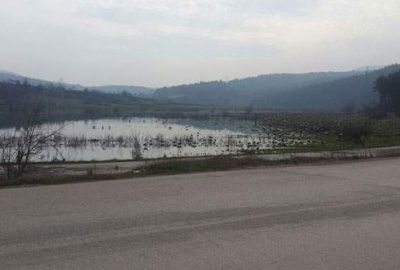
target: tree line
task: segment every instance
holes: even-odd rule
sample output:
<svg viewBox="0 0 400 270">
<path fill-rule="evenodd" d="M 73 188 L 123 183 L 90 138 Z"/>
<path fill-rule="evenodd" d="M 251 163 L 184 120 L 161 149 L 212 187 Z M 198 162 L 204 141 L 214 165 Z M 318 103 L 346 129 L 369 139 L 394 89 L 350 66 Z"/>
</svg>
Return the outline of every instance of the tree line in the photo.
<svg viewBox="0 0 400 270">
<path fill-rule="evenodd" d="M 380 98 L 379 104 L 375 109 L 384 114 L 393 113 L 400 114 L 400 70 L 399 72 L 393 73 L 386 76 L 380 76 L 375 83 L 375 89 L 378 93 Z"/>
</svg>

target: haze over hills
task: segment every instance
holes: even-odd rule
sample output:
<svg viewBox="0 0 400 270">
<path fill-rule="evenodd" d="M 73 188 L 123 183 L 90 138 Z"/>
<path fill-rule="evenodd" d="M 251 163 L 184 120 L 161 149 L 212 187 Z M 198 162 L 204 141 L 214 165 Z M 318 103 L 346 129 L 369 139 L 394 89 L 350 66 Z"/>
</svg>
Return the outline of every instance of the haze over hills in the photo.
<svg viewBox="0 0 400 270">
<path fill-rule="evenodd" d="M 345 72 L 327 72 L 296 74 L 276 74 L 266 75 L 238 80 L 205 82 L 187 85 L 183 85 L 158 89 L 155 93 L 155 97 L 160 99 L 183 103 L 219 106 L 234 106 L 241 107 L 246 106 L 261 107 L 265 107 L 273 109 L 298 109 L 341 110 L 347 105 L 351 104 L 357 107 L 363 106 L 377 101 L 378 97 L 373 91 L 373 87 L 374 83 L 378 77 L 400 70 L 400 65 L 392 65 L 378 69 L 364 69 Z"/>
<path fill-rule="evenodd" d="M 259 101 L 254 103 L 255 105 L 272 107 L 273 108 L 298 109 L 335 110 L 342 110 L 348 106 L 353 106 L 360 109 L 362 107 L 378 103 L 379 98 L 378 93 L 374 91 L 374 84 L 379 77 L 393 73 L 400 70 L 400 65 L 393 65 L 380 69 L 362 73 L 339 79 L 327 82 L 314 84 L 296 89 L 292 89 L 275 94 L 270 95 L 266 94 Z"/>
<path fill-rule="evenodd" d="M 21 82 L 21 83 L 25 82 L 30 85 L 36 86 L 40 85 L 44 86 L 57 85 L 62 85 L 66 88 L 78 90 L 82 90 L 86 87 L 84 87 L 78 84 L 74 84 L 61 82 L 56 82 L 33 78 L 28 77 L 12 72 L 0 70 L 0 82 Z"/>
<path fill-rule="evenodd" d="M 387 67 L 365 67 L 345 72 L 321 72 L 298 74 L 272 74 L 227 81 L 217 81 L 205 82 L 155 89 L 138 86 L 112 85 L 88 87 L 77 84 L 72 84 L 61 82 L 54 82 L 26 77 L 14 73 L 0 71 L 0 81 L 13 82 L 26 82 L 31 85 L 61 85 L 66 88 L 81 91 L 86 89 L 106 93 L 127 93 L 138 96 L 176 103 L 212 106 L 241 107 L 267 108 L 271 109 L 304 110 L 310 109 L 314 110 L 341 110 L 345 107 L 351 105 L 357 108 L 377 102 L 378 96 L 373 90 L 374 83 L 378 77 L 400 70 L 400 65 L 395 64 Z"/>
<path fill-rule="evenodd" d="M 222 81 L 202 82 L 193 84 L 162 88 L 157 90 L 155 94 L 156 98 L 174 100 L 178 102 L 187 103 L 195 103 L 217 105 L 222 104 L 238 106 L 245 104 L 250 105 L 256 100 L 260 101 L 260 96 L 266 93 L 273 94 L 288 90 L 299 88 L 350 76 L 354 74 L 359 74 L 356 72 L 323 72 L 319 73 L 297 74 L 279 74 L 263 75 L 242 79 L 237 79 L 230 81 Z"/>
<path fill-rule="evenodd" d="M 125 92 L 134 95 L 149 97 L 153 97 L 152 96 L 156 90 L 152 88 L 144 87 L 140 86 L 136 86 L 116 85 L 108 85 L 104 86 L 101 86 L 89 87 L 90 89 L 102 92 L 109 93 L 118 93 Z"/>
<path fill-rule="evenodd" d="M 110 117 L 120 117 L 132 115 L 138 116 L 149 115 L 163 115 L 180 113 L 189 111 L 195 113 L 200 109 L 200 106 L 188 106 L 165 101 L 130 95 L 126 93 L 105 93 L 97 91 L 88 91 L 70 90 L 61 85 L 32 85 L 27 83 L 5 82 L 0 82 L 0 128 L 11 126 L 23 123 L 26 111 L 40 109 L 40 120 L 44 122 L 56 122 L 70 120 L 92 119 Z"/>
<path fill-rule="evenodd" d="M 5 82 L 26 82 L 31 85 L 36 86 L 40 85 L 44 86 L 55 85 L 61 85 L 66 88 L 76 90 L 84 90 L 86 89 L 91 90 L 95 90 L 100 92 L 109 93 L 120 93 L 124 92 L 128 93 L 132 95 L 137 95 L 149 97 L 154 93 L 155 89 L 139 86 L 118 85 L 96 86 L 85 86 L 78 84 L 74 84 L 62 82 L 57 82 L 44 80 L 23 76 L 12 72 L 4 71 L 0 71 L 0 81 Z"/>
</svg>

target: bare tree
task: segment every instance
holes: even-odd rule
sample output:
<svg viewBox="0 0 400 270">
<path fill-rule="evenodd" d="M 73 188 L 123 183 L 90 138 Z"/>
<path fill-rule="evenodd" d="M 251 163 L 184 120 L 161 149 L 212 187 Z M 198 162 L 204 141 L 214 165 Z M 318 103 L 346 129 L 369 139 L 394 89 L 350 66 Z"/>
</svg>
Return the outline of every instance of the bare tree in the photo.
<svg viewBox="0 0 400 270">
<path fill-rule="evenodd" d="M 37 103 L 20 110 L 16 115 L 15 120 L 19 127 L 5 133 L 0 136 L 0 165 L 5 172 L 8 179 L 15 179 L 21 177 L 26 172 L 30 165 L 33 158 L 43 152 L 48 147 L 50 147 L 54 137 L 60 133 L 61 127 L 55 130 L 51 130 L 48 128 L 44 128 L 41 124 L 41 104 Z"/>
</svg>

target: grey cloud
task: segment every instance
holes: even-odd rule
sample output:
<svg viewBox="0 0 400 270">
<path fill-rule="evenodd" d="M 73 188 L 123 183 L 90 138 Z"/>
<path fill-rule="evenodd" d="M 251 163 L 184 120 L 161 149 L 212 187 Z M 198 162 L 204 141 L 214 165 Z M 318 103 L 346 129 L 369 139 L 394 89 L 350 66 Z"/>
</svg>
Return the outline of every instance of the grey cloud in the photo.
<svg viewBox="0 0 400 270">
<path fill-rule="evenodd" d="M 74 82 L 93 84 L 115 84 L 124 83 L 157 86 L 167 85 L 194 80 L 219 79 L 274 72 L 333 70 L 366 65 L 387 64 L 400 61 L 399 36 L 397 29 L 400 24 L 400 2 L 396 0 L 377 1 L 373 0 L 293 0 L 283 1 L 261 0 L 77 0 L 1 0 L 0 5 L 0 34 L 2 38 L 0 45 L 0 69 L 6 69 L 34 76 L 57 80 L 61 77 Z"/>
</svg>

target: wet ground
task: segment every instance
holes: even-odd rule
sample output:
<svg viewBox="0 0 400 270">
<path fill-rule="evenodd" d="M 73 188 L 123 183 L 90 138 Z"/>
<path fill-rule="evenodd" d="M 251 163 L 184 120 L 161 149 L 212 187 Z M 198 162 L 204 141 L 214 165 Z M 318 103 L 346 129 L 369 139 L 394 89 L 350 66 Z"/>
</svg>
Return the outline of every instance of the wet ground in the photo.
<svg viewBox="0 0 400 270">
<path fill-rule="evenodd" d="M 222 117 L 206 119 L 183 119 L 141 118 L 134 117 L 130 118 L 106 119 L 83 121 L 72 121 L 61 124 L 49 124 L 41 126 L 43 131 L 60 131 L 60 135 L 54 137 L 41 154 L 32 158 L 36 161 L 95 161 L 145 159 L 172 157 L 182 157 L 226 155 L 238 154 L 244 151 L 256 151 L 301 144 L 307 144 L 308 140 L 297 134 L 285 133 L 275 134 L 272 128 L 267 129 L 261 125 L 255 126 L 254 121 L 244 120 L 228 117 Z M 9 135 L 14 133 L 14 129 L 0 129 L 0 135 L 4 134 Z"/>
</svg>

